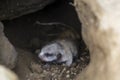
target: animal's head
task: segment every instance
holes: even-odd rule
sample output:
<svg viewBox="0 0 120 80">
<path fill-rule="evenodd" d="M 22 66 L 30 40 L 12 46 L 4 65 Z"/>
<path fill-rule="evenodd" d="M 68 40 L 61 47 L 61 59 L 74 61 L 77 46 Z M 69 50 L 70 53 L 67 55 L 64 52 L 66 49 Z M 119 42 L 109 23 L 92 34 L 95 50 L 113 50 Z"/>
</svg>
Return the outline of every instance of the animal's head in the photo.
<svg viewBox="0 0 120 80">
<path fill-rule="evenodd" d="M 56 43 L 56 42 L 49 44 L 44 46 L 41 50 L 38 56 L 39 56 L 39 58 L 43 61 L 48 62 L 57 61 L 61 59 L 63 51 L 63 49 L 61 45 Z"/>
</svg>

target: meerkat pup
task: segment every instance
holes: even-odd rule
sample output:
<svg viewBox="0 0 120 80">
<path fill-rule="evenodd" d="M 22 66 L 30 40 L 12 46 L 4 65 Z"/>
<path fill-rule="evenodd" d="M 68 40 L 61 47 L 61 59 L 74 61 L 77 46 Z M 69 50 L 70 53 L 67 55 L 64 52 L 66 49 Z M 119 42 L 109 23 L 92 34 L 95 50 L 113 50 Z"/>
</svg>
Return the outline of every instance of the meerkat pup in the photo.
<svg viewBox="0 0 120 80">
<path fill-rule="evenodd" d="M 69 66 L 71 65 L 73 61 L 73 56 L 74 58 L 77 54 L 77 49 L 75 45 L 70 41 L 66 40 L 57 40 L 53 42 L 44 46 L 41 50 L 40 54 L 39 52 L 39 57 L 42 61 L 49 62 L 53 62 L 54 61 L 59 63 L 64 62 L 65 62 L 66 65 Z"/>
<path fill-rule="evenodd" d="M 65 31 L 61 34 L 60 35 L 57 39 L 42 47 L 41 51 L 39 52 L 38 56 L 42 61 L 47 62 L 52 62 L 54 61 L 58 63 L 62 63 L 64 62 L 67 66 L 71 66 L 72 62 L 73 62 L 73 58 L 77 56 L 78 52 L 78 47 L 76 43 L 78 42 L 76 41 L 80 38 L 78 34 L 79 33 L 74 32 L 76 31 L 70 30 L 66 30 L 68 31 Z"/>
</svg>

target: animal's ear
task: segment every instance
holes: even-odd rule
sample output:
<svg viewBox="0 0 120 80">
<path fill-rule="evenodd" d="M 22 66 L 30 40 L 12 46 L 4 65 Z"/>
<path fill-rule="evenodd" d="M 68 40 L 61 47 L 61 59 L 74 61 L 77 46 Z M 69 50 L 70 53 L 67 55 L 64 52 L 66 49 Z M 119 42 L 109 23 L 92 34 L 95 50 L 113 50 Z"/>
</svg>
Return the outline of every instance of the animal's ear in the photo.
<svg viewBox="0 0 120 80">
<path fill-rule="evenodd" d="M 62 54 L 60 53 L 58 53 L 57 56 L 57 60 L 60 60 L 62 58 Z"/>
</svg>

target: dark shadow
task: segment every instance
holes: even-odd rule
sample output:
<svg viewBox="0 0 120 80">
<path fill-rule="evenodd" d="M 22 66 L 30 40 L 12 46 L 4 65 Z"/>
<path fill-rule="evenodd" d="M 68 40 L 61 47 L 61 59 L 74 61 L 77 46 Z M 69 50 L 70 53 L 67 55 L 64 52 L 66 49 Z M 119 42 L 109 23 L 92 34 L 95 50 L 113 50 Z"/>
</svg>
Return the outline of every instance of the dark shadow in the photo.
<svg viewBox="0 0 120 80">
<path fill-rule="evenodd" d="M 30 37 L 36 37 L 39 32 L 35 31 L 34 27 L 33 27 L 37 20 L 38 21 L 42 23 L 45 22 L 43 23 L 52 22 L 57 22 L 66 24 L 75 28 L 78 28 L 75 30 L 78 30 L 80 34 L 81 32 L 81 24 L 79 20 L 76 12 L 74 6 L 72 6 L 73 0 L 59 0 L 53 4 L 49 5 L 42 10 L 38 11 L 37 12 L 22 16 L 18 18 L 11 20 L 7 21 L 3 21 L 5 25 L 5 32 L 11 42 L 15 45 L 19 47 L 23 47 L 24 44 L 30 39 L 32 38 Z"/>
</svg>

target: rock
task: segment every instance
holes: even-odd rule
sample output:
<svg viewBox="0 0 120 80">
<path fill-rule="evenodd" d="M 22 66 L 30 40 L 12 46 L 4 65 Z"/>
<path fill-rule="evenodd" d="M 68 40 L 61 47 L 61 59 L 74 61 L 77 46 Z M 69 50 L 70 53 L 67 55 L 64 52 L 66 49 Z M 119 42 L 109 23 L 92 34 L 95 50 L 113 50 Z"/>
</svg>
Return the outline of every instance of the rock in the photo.
<svg viewBox="0 0 120 80">
<path fill-rule="evenodd" d="M 82 35 L 85 42 L 89 49 L 90 53 L 90 63 L 86 68 L 86 69 L 82 71 L 82 73 L 78 76 L 76 80 L 119 80 L 120 78 L 120 41 L 120 4 L 120 0 L 75 0 L 75 6 L 78 13 L 80 19 L 82 23 Z"/>
<path fill-rule="evenodd" d="M 54 2 L 56 0 L 6 0 L 2 1 L 0 0 L 0 20 L 10 19 L 21 16 L 25 14 L 37 11 L 42 9 L 49 4 Z"/>
<path fill-rule="evenodd" d="M 18 80 L 18 78 L 16 74 L 10 70 L 5 67 L 1 65 L 0 66 L 0 80 Z"/>
<path fill-rule="evenodd" d="M 17 60 L 17 55 L 18 55 L 15 49 L 12 44 L 11 44 L 7 38 L 4 34 L 3 29 L 4 27 L 2 23 L 0 21 L 0 64 L 5 65 L 7 67 L 11 68 L 11 69 L 15 67 Z"/>
</svg>

